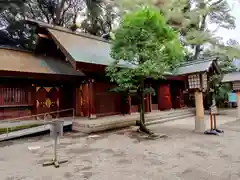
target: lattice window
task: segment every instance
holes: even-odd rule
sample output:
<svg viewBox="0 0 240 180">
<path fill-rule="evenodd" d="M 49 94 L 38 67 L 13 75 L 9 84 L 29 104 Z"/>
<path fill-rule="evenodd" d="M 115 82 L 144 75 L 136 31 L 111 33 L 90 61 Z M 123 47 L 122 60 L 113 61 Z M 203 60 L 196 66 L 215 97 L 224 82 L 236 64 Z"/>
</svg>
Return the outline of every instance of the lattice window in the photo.
<svg viewBox="0 0 240 180">
<path fill-rule="evenodd" d="M 233 90 L 240 90 L 240 82 L 233 82 L 232 87 L 233 85 Z"/>
<path fill-rule="evenodd" d="M 200 88 L 201 87 L 200 80 L 200 75 L 198 74 L 193 74 L 195 75 L 190 75 L 188 76 L 188 80 L 189 88 L 191 89 Z"/>
<path fill-rule="evenodd" d="M 3 105 L 15 105 L 30 104 L 31 102 L 31 92 L 29 88 L 21 88 L 5 87 L 1 87 L 0 90 L 0 106 Z"/>
</svg>

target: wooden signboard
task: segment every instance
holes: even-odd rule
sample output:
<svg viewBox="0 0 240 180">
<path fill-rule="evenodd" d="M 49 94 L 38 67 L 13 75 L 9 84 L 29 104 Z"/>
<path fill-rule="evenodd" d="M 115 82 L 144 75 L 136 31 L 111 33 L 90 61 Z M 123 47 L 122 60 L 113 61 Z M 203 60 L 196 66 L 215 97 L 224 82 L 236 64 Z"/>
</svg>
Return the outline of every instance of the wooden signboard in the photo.
<svg viewBox="0 0 240 180">
<path fill-rule="evenodd" d="M 210 111 L 212 115 L 217 114 L 217 106 L 215 104 L 210 107 Z"/>
</svg>

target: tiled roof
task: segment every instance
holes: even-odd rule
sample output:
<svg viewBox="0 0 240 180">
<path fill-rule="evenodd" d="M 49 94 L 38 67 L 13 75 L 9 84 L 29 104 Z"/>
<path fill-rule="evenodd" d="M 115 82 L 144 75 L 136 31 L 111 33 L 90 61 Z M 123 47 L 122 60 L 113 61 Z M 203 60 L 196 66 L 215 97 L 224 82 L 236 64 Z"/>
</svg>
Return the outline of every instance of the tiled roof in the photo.
<svg viewBox="0 0 240 180">
<path fill-rule="evenodd" d="M 64 28 L 57 26 L 50 25 L 48 24 L 33 20 L 27 20 L 31 23 L 37 24 L 39 26 L 47 29 L 55 41 L 57 43 L 64 48 L 64 49 L 75 61 L 88 63 L 104 65 L 108 65 L 113 62 L 113 60 L 110 55 L 111 44 L 105 40 L 101 38 L 84 33 L 76 33 Z M 173 72 L 167 74 L 178 75 L 182 75 L 194 73 L 199 72 L 203 72 L 207 71 L 212 64 L 215 59 L 211 58 L 208 60 L 200 59 L 196 61 L 193 61 L 185 63 Z M 120 66 L 130 68 L 135 66 L 124 61 L 123 61 L 120 62 Z"/>
<path fill-rule="evenodd" d="M 173 74 L 178 75 L 182 75 L 189 74 L 193 73 L 204 72 L 208 71 L 211 66 L 212 66 L 213 62 L 213 60 L 206 60 L 200 59 L 202 60 L 197 60 L 183 63 L 179 68 L 175 70 Z"/>
<path fill-rule="evenodd" d="M 240 81 L 240 72 L 234 72 L 232 73 L 224 74 L 222 81 L 223 82 L 229 82 Z"/>
<path fill-rule="evenodd" d="M 62 60 L 49 58 L 50 57 L 40 56 L 36 56 L 31 52 L 25 52 L 17 50 L 2 48 L 0 48 L 0 70 L 7 71 L 23 72 L 36 73 L 49 74 L 64 75 L 81 76 L 85 75 L 83 73 L 72 68 L 72 66 L 66 62 Z"/>
<path fill-rule="evenodd" d="M 53 37 L 53 39 L 59 43 L 71 56 L 75 61 L 80 62 L 95 64 L 106 65 L 106 66 L 111 64 L 114 60 L 111 58 L 110 53 L 111 45 L 110 43 L 103 40 L 99 40 L 95 38 L 91 38 L 77 34 L 75 34 L 67 32 L 54 29 L 48 28 L 48 30 Z M 125 67 L 131 67 L 131 65 L 123 61 L 119 63 L 119 65 Z"/>
</svg>

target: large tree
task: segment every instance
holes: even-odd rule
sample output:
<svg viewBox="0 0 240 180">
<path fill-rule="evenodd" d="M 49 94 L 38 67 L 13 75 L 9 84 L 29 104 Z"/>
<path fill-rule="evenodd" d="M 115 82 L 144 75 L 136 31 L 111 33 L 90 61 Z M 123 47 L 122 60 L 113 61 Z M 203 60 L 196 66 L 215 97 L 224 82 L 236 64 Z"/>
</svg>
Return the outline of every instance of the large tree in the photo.
<svg viewBox="0 0 240 180">
<path fill-rule="evenodd" d="M 144 97 L 149 91 L 145 84 L 145 80 L 148 78 L 158 79 L 164 77 L 164 73 L 178 66 L 183 58 L 184 50 L 179 40 L 176 32 L 166 24 L 164 17 L 160 15 L 156 9 L 144 7 L 132 13 L 129 13 L 124 16 L 119 27 L 115 33 L 115 38 L 112 43 L 111 55 L 114 60 L 113 64 L 107 68 L 107 75 L 112 79 L 110 80 L 118 85 L 116 89 L 121 91 L 130 92 L 136 92 L 140 100 L 140 130 L 147 133 L 151 133 L 145 126 L 144 105 Z M 130 65 L 129 68 L 118 68 L 122 63 Z"/>
<path fill-rule="evenodd" d="M 230 40 L 230 43 L 226 43 L 217 33 L 217 28 L 234 29 L 235 27 L 235 18 L 233 17 L 227 0 L 134 0 L 130 1 L 124 0 L 117 0 L 123 12 L 128 12 L 125 10 L 132 10 L 145 4 L 149 4 L 158 8 L 160 13 L 165 17 L 168 24 L 172 27 L 180 32 L 179 35 L 181 42 L 189 54 L 184 58 L 189 61 L 194 60 L 199 60 L 202 56 L 205 59 L 213 56 L 218 59 L 222 71 L 225 72 L 234 71 L 235 69 L 232 63 L 233 59 L 240 57 L 240 49 L 235 41 Z M 209 82 L 209 90 L 207 94 L 208 99 L 222 99 L 229 89 L 220 83 L 222 76 L 213 76 Z"/>
<path fill-rule="evenodd" d="M 142 5 L 149 4 L 158 8 L 161 14 L 163 14 L 168 24 L 179 31 L 182 43 L 186 48 L 190 49 L 189 60 L 193 60 L 198 58 L 200 54 L 202 54 L 205 49 L 210 49 L 215 52 L 219 52 L 224 51 L 227 56 L 234 57 L 240 56 L 239 49 L 230 47 L 222 41 L 222 38 L 217 35 L 215 30 L 219 28 L 231 29 L 235 29 L 235 18 L 231 14 L 231 10 L 227 1 L 227 0 L 165 0 L 134 0 L 130 1 L 124 0 L 118 0 L 119 7 L 122 9 L 122 12 L 127 12 L 127 10 L 131 10 L 137 8 Z M 217 27 L 214 29 L 210 28 L 210 25 Z"/>
</svg>

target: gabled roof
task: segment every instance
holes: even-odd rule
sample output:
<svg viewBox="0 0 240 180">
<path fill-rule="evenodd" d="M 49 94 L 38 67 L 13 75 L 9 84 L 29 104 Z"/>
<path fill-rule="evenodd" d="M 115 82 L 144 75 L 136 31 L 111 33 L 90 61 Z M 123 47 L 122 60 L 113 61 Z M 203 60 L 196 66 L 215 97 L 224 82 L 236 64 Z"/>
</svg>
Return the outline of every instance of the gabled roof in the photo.
<svg viewBox="0 0 240 180">
<path fill-rule="evenodd" d="M 219 70 L 218 66 L 216 62 L 216 59 L 207 59 L 209 60 L 203 59 L 197 59 L 199 60 L 190 61 L 183 63 L 179 68 L 175 70 L 173 74 L 176 75 L 183 75 L 197 73 L 204 72 L 208 72 L 210 67 L 214 66 L 218 72 L 219 74 L 220 72 L 220 68 Z"/>
<path fill-rule="evenodd" d="M 68 62 L 64 62 L 64 61 L 59 59 L 55 59 L 43 56 L 37 56 L 32 53 L 34 52 L 29 52 L 15 49 L 5 48 L 0 48 L 0 70 L 5 71 L 23 72 L 34 73 L 48 74 L 63 75 L 80 76 L 84 76 L 84 74 L 83 73 L 72 68 L 72 67 Z"/>
<path fill-rule="evenodd" d="M 26 20 L 47 30 L 52 38 L 59 46 L 63 48 L 63 53 L 64 51 L 66 56 L 70 55 L 74 61 L 94 64 L 105 65 L 110 65 L 114 61 L 110 55 L 111 45 L 109 42 L 102 38 L 90 35 L 85 33 L 73 32 L 65 28 L 57 26 L 50 25 L 45 23 L 30 19 Z M 216 59 L 211 59 L 207 60 L 203 59 L 198 60 L 184 63 L 177 69 L 171 73 L 166 73 L 166 75 L 170 75 L 176 76 L 189 74 L 203 72 L 207 72 L 211 66 L 215 66 L 219 74 L 220 71 L 216 62 Z M 135 66 L 125 61 L 120 62 L 120 66 L 130 68 Z"/>
<path fill-rule="evenodd" d="M 222 81 L 223 83 L 230 82 L 240 81 L 240 72 L 235 72 L 231 73 L 225 74 L 224 73 Z"/>
<path fill-rule="evenodd" d="M 96 36 L 90 35 L 86 33 L 74 32 L 65 28 L 48 24 L 41 22 L 29 19 L 27 21 L 31 23 L 34 23 L 41 27 L 45 28 L 49 33 L 52 38 L 55 42 L 56 43 L 63 48 L 63 52 L 67 53 L 64 55 L 70 55 L 74 61 L 94 64 L 105 65 L 110 65 L 110 64 L 115 61 L 111 58 L 110 54 L 111 46 L 110 42 L 109 42 L 102 38 Z M 124 61 L 119 62 L 119 66 L 126 67 L 132 67 L 132 65 Z"/>
<path fill-rule="evenodd" d="M 106 66 L 111 64 L 114 60 L 110 57 L 110 52 L 111 44 L 108 42 L 98 40 L 91 38 L 87 38 L 83 36 L 70 33 L 64 32 L 57 30 L 48 28 L 48 30 L 55 40 L 64 47 L 64 48 L 72 57 L 75 61 L 95 64 L 106 65 Z M 183 63 L 173 74 L 179 75 L 183 75 L 188 74 L 200 72 L 207 72 L 211 66 L 219 67 L 217 65 L 217 64 L 214 59 L 204 60 L 206 59 L 200 59 L 195 61 Z M 134 67 L 133 65 L 129 64 L 128 65 L 126 61 L 122 61 L 119 65 L 123 67 Z"/>
</svg>

